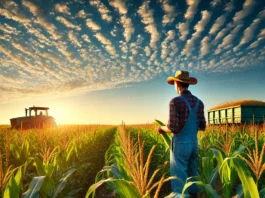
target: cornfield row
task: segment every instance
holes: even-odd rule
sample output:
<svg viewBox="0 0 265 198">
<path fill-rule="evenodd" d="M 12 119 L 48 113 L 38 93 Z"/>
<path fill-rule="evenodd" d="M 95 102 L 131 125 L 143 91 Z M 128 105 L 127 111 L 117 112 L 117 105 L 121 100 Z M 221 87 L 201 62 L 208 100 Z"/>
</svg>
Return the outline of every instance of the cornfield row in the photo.
<svg viewBox="0 0 265 198">
<path fill-rule="evenodd" d="M 110 144 L 116 131 L 116 127 L 96 125 L 97 126 L 86 125 L 82 126 L 65 126 L 54 129 L 19 131 L 13 131 L 4 126 L 0 130 L 0 182 L 1 196 L 6 198 L 11 197 L 13 198 L 20 197 L 84 197 L 89 186 L 93 184 L 96 173 L 104 166 L 104 155 Z"/>
<path fill-rule="evenodd" d="M 210 127 L 204 132 L 199 132 L 199 167 L 200 177 L 196 177 L 196 182 L 189 177 L 183 190 L 183 194 L 191 184 L 196 183 L 200 189 L 200 197 L 223 197 L 227 198 L 234 197 L 256 198 L 261 197 L 265 197 L 265 179 L 264 175 L 265 165 L 264 153 L 265 149 L 265 135 L 264 127 L 251 125 L 247 126 L 230 126 Z M 158 124 L 155 125 L 126 127 L 121 125 L 118 132 L 115 137 L 115 141 L 106 154 L 106 166 L 98 174 L 94 185 L 89 188 L 86 197 L 95 196 L 95 192 L 100 185 L 104 184 L 113 193 L 112 197 L 124 197 L 128 198 L 147 197 L 164 197 L 170 194 L 170 198 L 175 196 L 170 191 L 170 180 L 178 178 L 170 177 L 168 164 L 169 160 L 170 137 L 166 134 L 161 135 L 156 132 Z M 158 121 L 159 124 L 164 124 Z"/>
<path fill-rule="evenodd" d="M 55 129 L 19 131 L 12 131 L 6 126 L 0 126 L 0 179 L 1 197 L 118 197 L 135 198 L 164 197 L 170 194 L 174 197 L 171 193 L 170 181 L 177 178 L 170 176 L 169 166 L 170 135 L 157 133 L 157 126 L 164 124 L 159 121 L 155 124 L 151 125 L 128 126 L 122 125 L 118 127 L 97 125 L 69 126 L 60 127 Z M 200 197 L 254 197 L 265 197 L 265 161 L 264 157 L 265 147 L 265 127 L 250 125 L 248 126 L 230 126 L 210 127 L 204 132 L 199 132 L 199 167 L 200 177 L 195 178 L 197 184 L 200 188 Z M 195 181 L 188 178 L 182 193 Z"/>
</svg>

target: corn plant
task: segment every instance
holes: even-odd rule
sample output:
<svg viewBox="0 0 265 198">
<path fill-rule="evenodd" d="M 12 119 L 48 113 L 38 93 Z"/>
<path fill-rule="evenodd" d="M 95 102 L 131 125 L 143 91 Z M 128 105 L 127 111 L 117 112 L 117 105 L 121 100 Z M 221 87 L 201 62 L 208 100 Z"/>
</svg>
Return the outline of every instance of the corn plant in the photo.
<svg viewBox="0 0 265 198">
<path fill-rule="evenodd" d="M 30 197 L 34 196 L 49 197 L 63 197 L 67 196 L 78 197 L 84 197 L 84 189 L 92 183 L 95 177 L 95 173 L 103 167 L 104 158 L 104 154 L 109 146 L 115 132 L 116 128 L 112 126 L 98 125 L 92 126 L 85 125 L 79 126 L 62 126 L 52 129 L 34 129 L 23 131 L 10 130 L 6 127 L 0 127 L 0 185 L 2 196 L 9 197 Z M 22 178 L 20 183 L 16 182 L 21 174 Z M 73 177 L 78 178 L 73 181 Z M 23 167 L 20 171 L 19 167 Z"/>
<path fill-rule="evenodd" d="M 26 161 L 23 165 L 16 167 L 15 167 L 12 165 L 11 165 L 7 167 L 7 159 L 3 160 L 3 156 L 0 149 L 0 189 L 3 195 L 3 197 L 18 197 L 21 187 L 21 182 L 24 174 L 25 174 L 28 164 L 32 163 L 30 158 L 26 160 Z M 7 146 L 5 146 L 5 149 L 7 149 Z M 4 156 L 7 157 L 7 155 Z M 4 162 L 5 160 L 5 164 Z"/>
<path fill-rule="evenodd" d="M 244 146 L 240 146 L 234 153 L 230 153 L 230 155 L 224 158 L 222 154 L 219 150 L 212 148 L 212 150 L 214 154 L 217 161 L 219 174 L 223 187 L 223 193 L 224 197 L 231 197 L 231 193 L 233 185 L 237 179 L 237 175 L 240 179 L 242 184 L 244 195 L 246 197 L 256 197 L 258 196 L 258 192 L 257 187 L 254 182 L 253 178 L 250 173 L 248 168 L 246 165 L 239 157 L 240 153 L 246 148 Z"/>
<path fill-rule="evenodd" d="M 150 169 L 152 170 L 156 170 L 157 168 L 157 164 L 164 164 L 164 162 L 169 161 L 170 152 L 169 148 L 164 142 L 163 138 L 161 134 L 157 133 L 157 124 L 154 124 L 152 128 L 149 125 L 149 128 L 147 129 L 140 127 L 135 126 L 133 127 L 128 127 L 127 125 L 126 129 L 127 133 L 130 133 L 130 137 L 132 138 L 134 142 L 138 142 L 138 137 L 140 132 L 141 136 L 140 137 L 142 142 L 143 140 L 145 145 L 144 148 L 144 156 L 148 156 L 150 151 L 154 145 L 156 146 L 155 151 L 153 154 L 152 159 L 150 165 Z M 169 170 L 169 164 L 165 164 L 164 172 L 160 171 L 157 175 L 156 178 L 161 178 L 164 173 L 166 178 L 170 175 Z M 163 193 L 169 193 L 167 189 L 164 185 L 163 188 Z"/>
<path fill-rule="evenodd" d="M 240 156 L 241 159 L 245 161 L 248 166 L 252 171 L 254 174 L 256 181 L 256 185 L 258 185 L 259 180 L 261 176 L 265 169 L 265 161 L 263 160 L 264 156 L 265 146 L 265 142 L 263 143 L 261 151 L 259 151 L 258 140 L 258 135 L 256 131 L 255 136 L 255 149 L 251 150 L 247 147 L 246 146 L 247 152 L 247 157 Z"/>
<path fill-rule="evenodd" d="M 3 158 L 1 152 L 0 154 L 0 190 L 3 191 L 3 190 L 10 178 L 14 173 L 17 169 L 18 168 L 15 168 L 11 166 L 10 165 L 7 169 L 4 165 L 3 162 Z"/>
<path fill-rule="evenodd" d="M 13 197 L 19 197 L 20 192 L 20 188 L 22 187 L 20 187 L 22 180 L 23 174 L 22 170 L 22 166 L 21 165 L 18 169 L 17 167 L 16 173 L 11 176 L 6 186 L 5 185 L 5 189 L 3 195 L 4 198 Z"/>
<path fill-rule="evenodd" d="M 20 197 L 21 192 L 22 188 L 22 181 L 25 174 L 28 166 L 30 163 L 30 161 L 28 161 L 23 165 L 18 167 L 13 169 L 13 170 L 8 173 L 9 175 L 7 184 L 4 186 L 3 195 L 4 198 L 15 197 Z"/>
<path fill-rule="evenodd" d="M 166 163 L 151 172 L 150 167 L 152 157 L 155 150 L 155 146 L 153 146 L 149 152 L 147 157 L 145 159 L 144 154 L 145 144 L 141 137 L 141 133 L 138 133 L 138 139 L 136 143 L 131 139 L 130 133 L 126 133 L 125 126 L 122 126 L 119 128 L 120 134 L 117 138 L 117 145 L 112 148 L 112 160 L 110 161 L 116 163 L 107 167 L 101 172 L 99 173 L 97 182 L 89 188 L 86 197 L 88 197 L 94 192 L 96 188 L 104 183 L 106 183 L 122 197 L 150 197 L 150 193 L 155 190 L 154 194 L 155 198 L 159 196 L 159 192 L 163 184 L 164 183 L 174 178 L 171 177 L 167 178 L 166 179 L 164 174 L 159 180 L 155 182 L 155 178 L 158 173 L 163 170 Z M 112 172 L 106 175 L 111 176 L 115 178 L 99 179 L 104 171 Z M 126 192 L 130 194 L 124 193 Z"/>
</svg>

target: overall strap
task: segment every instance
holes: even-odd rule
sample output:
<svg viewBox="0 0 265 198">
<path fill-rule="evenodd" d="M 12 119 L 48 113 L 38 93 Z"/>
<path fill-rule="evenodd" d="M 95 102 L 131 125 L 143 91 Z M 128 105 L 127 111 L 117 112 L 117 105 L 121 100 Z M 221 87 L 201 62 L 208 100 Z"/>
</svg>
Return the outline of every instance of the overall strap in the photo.
<svg viewBox="0 0 265 198">
<path fill-rule="evenodd" d="M 185 97 L 184 96 L 180 96 L 185 103 L 186 103 L 188 107 L 190 112 L 191 112 L 192 109 L 189 103 Z"/>
<path fill-rule="evenodd" d="M 181 96 L 182 100 L 186 103 L 189 109 L 190 112 L 192 109 L 189 102 L 187 100 L 184 96 Z M 197 98 L 196 104 L 194 108 L 194 110 L 196 113 L 199 107 L 200 101 L 198 98 Z"/>
</svg>

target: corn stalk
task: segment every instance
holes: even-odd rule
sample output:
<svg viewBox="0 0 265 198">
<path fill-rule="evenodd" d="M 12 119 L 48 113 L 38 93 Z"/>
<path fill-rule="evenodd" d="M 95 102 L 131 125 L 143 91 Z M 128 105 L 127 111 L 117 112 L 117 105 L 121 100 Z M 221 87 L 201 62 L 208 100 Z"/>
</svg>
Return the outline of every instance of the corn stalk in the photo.
<svg viewBox="0 0 265 198">
<path fill-rule="evenodd" d="M 160 167 L 155 170 L 150 170 L 150 165 L 153 154 L 155 150 L 155 144 L 150 150 L 146 159 L 144 155 L 145 144 L 141 137 L 141 133 L 139 131 L 137 142 L 134 142 L 130 136 L 130 133 L 126 132 L 124 125 L 119 128 L 120 134 L 116 138 L 115 144 L 112 148 L 110 153 L 112 157 L 107 159 L 115 159 L 110 161 L 115 163 L 110 166 L 106 167 L 100 172 L 98 176 L 95 184 L 89 188 L 85 197 L 89 197 L 92 193 L 93 198 L 95 196 L 94 192 L 98 187 L 104 183 L 107 183 L 119 196 L 124 197 L 150 197 L 150 193 L 156 189 L 155 193 L 155 197 L 158 197 L 162 186 L 164 182 L 170 181 L 174 177 L 165 178 L 164 174 L 159 180 L 155 182 L 155 178 L 159 172 L 164 170 L 166 163 Z M 100 179 L 100 175 L 104 172 L 111 172 L 108 176 L 112 175 L 117 178 L 108 177 L 108 179 Z M 129 193 L 130 194 L 124 194 L 130 187 L 133 194 L 133 196 Z"/>
</svg>

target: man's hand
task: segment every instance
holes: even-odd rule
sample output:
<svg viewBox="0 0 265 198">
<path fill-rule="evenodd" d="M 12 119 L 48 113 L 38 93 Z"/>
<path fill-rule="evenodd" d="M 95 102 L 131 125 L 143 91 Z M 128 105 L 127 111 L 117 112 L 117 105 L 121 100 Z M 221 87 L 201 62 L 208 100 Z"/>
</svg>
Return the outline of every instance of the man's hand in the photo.
<svg viewBox="0 0 265 198">
<path fill-rule="evenodd" d="M 162 134 L 162 133 L 166 132 L 164 133 L 172 133 L 172 131 L 166 126 L 160 126 L 160 128 L 159 126 L 157 130 L 158 132 L 158 133 Z"/>
<path fill-rule="evenodd" d="M 157 133 L 161 133 L 160 134 L 164 132 L 166 132 L 161 128 L 163 127 L 158 127 L 157 131 L 159 132 Z"/>
</svg>

